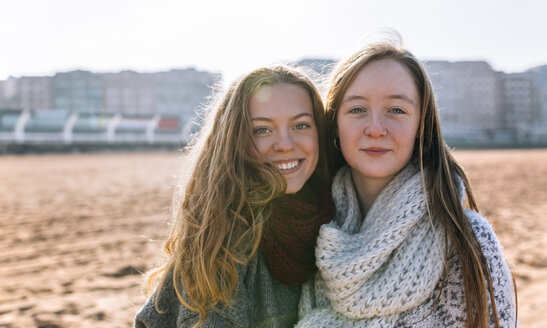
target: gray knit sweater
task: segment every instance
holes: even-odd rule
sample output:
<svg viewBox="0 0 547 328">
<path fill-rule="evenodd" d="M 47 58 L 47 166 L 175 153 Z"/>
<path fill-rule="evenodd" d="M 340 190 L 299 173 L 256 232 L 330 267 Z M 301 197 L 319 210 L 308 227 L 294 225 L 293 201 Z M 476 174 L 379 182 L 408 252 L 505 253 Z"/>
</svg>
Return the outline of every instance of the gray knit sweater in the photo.
<svg viewBox="0 0 547 328">
<path fill-rule="evenodd" d="M 466 315 L 464 293 L 461 266 L 455 252 L 452 252 L 447 264 L 449 269 L 446 282 L 438 302 L 434 308 L 435 300 L 443 283 L 439 282 L 434 291 L 424 303 L 417 307 L 403 312 L 394 327 L 409 328 L 465 327 Z M 514 300 L 514 292 L 511 275 L 498 240 L 486 220 L 475 212 L 469 211 L 468 213 L 471 224 L 489 264 L 495 290 L 495 299 L 501 327 L 506 328 L 515 327 L 516 317 L 516 308 Z M 364 327 L 359 322 L 348 319 L 343 319 L 343 315 L 337 314 L 339 325 L 329 323 L 330 317 L 318 320 L 321 324 L 312 326 L 317 327 Z M 310 293 L 314 295 L 314 284 L 312 283 Z M 493 320 L 489 326 L 494 327 Z"/>
<path fill-rule="evenodd" d="M 276 328 L 293 327 L 297 320 L 298 303 L 302 287 L 293 287 L 285 285 L 277 281 L 272 277 L 260 252 L 245 266 L 239 266 L 239 284 L 231 307 L 218 306 L 216 309 L 208 311 L 205 324 L 199 327 L 211 328 L 234 327 L 269 327 Z M 180 303 L 173 287 L 169 276 L 168 282 L 159 295 L 155 293 L 150 297 L 136 315 L 135 322 L 135 328 L 173 328 L 192 327 L 198 320 L 198 314 L 189 310 Z M 157 313 L 154 304 L 154 297 L 160 297 L 159 304 L 164 313 Z"/>
<path fill-rule="evenodd" d="M 430 273 L 431 265 L 421 265 L 431 258 L 439 257 L 434 251 L 435 240 L 426 234 L 431 225 L 428 216 L 422 216 L 424 198 L 419 171 L 408 166 L 382 191 L 361 225 L 358 201 L 349 170 L 342 168 L 333 182 L 333 196 L 337 210 L 336 220 L 322 227 L 317 241 L 316 254 L 319 270 L 315 278 L 304 285 L 301 299 L 299 328 L 332 327 L 403 327 L 407 328 L 438 327 L 465 327 L 466 315 L 464 291 L 461 265 L 454 249 L 447 260 L 447 276 L 441 293 L 442 282 L 438 273 Z M 511 272 L 504 257 L 501 246 L 486 219 L 476 212 L 466 209 L 466 214 L 488 263 L 494 289 L 494 295 L 501 327 L 515 327 L 516 313 Z M 424 282 L 432 287 L 423 288 Z M 463 183 L 459 189 L 463 194 Z"/>
</svg>

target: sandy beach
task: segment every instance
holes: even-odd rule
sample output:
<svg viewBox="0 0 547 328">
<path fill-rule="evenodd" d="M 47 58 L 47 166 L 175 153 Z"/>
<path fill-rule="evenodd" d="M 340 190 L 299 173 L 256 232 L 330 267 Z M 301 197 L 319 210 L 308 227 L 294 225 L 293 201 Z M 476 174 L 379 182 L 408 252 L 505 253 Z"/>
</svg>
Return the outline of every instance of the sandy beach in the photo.
<svg viewBox="0 0 547 328">
<path fill-rule="evenodd" d="M 162 261 L 163 242 L 169 230 L 169 208 L 175 182 L 185 161 L 181 153 L 114 153 L 67 155 L 0 156 L 0 328 L 131 327 L 134 314 L 145 301 L 142 291 L 143 273 Z M 505 255 L 513 266 L 518 285 L 520 327 L 547 327 L 547 295 L 542 293 L 547 287 L 547 150 L 456 151 L 455 155 L 468 173 L 482 213 L 488 218 L 504 247 Z"/>
</svg>

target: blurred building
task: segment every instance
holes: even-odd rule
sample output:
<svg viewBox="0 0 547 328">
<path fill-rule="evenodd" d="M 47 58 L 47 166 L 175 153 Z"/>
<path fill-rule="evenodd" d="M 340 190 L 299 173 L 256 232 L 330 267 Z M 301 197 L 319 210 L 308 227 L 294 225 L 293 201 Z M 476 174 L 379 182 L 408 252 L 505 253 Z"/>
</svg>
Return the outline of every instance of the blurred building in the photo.
<svg viewBox="0 0 547 328">
<path fill-rule="evenodd" d="M 529 140 L 531 136 L 539 126 L 539 105 L 537 100 L 533 74 L 530 72 L 524 72 L 522 73 L 514 73 L 508 74 L 500 73 L 500 78 L 502 83 L 503 93 L 503 106 L 502 110 L 504 122 L 503 127 L 508 132 L 513 134 L 514 141 L 521 141 L 525 142 Z"/>
<path fill-rule="evenodd" d="M 492 69 L 488 63 L 483 61 L 468 61 L 460 62 L 438 61 L 426 61 L 424 65 L 431 79 L 439 110 L 440 118 L 445 138 L 449 141 L 457 142 L 469 142 L 473 141 L 486 142 L 503 127 L 504 120 L 500 112 L 503 102 L 503 92 L 498 73 Z"/>
<path fill-rule="evenodd" d="M 210 94 L 212 85 L 219 79 L 220 75 L 207 72 L 201 72 L 192 68 L 188 69 L 171 70 L 167 72 L 145 73 L 139 73 L 132 71 L 123 71 L 119 73 L 112 73 L 102 74 L 104 86 L 104 101 L 103 112 L 118 113 L 130 116 L 148 116 L 152 115 L 171 116 L 186 118 L 192 117 L 197 106 L 204 102 L 205 98 Z"/>
<path fill-rule="evenodd" d="M 536 67 L 529 70 L 533 75 L 534 82 L 536 89 L 536 99 L 538 106 L 538 119 L 539 123 L 542 128 L 547 129 L 547 65 Z"/>
<path fill-rule="evenodd" d="M 16 109 L 21 107 L 18 101 L 17 96 L 17 90 L 18 78 L 10 77 L 6 80 L 0 81 L 0 108 L 7 109 Z"/>
<path fill-rule="evenodd" d="M 211 86 L 219 80 L 220 74 L 199 71 L 190 68 L 151 73 L 140 73 L 132 71 L 124 71 L 117 73 L 97 73 L 81 70 L 58 73 L 51 77 L 30 77 L 12 78 L 0 82 L 0 140 L 16 140 L 20 142 L 102 142 L 160 142 L 183 141 L 187 139 L 189 133 L 186 129 L 194 119 L 196 108 L 205 102 L 211 91 Z"/>
<path fill-rule="evenodd" d="M 104 112 L 103 102 L 104 82 L 100 75 L 87 71 L 79 70 L 74 71 L 58 73 L 53 76 L 53 90 L 54 108 L 56 109 L 79 112 Z"/>
<path fill-rule="evenodd" d="M 219 74 L 199 71 L 191 68 L 152 73 L 140 73 L 133 71 L 124 71 L 117 73 L 96 73 L 80 70 L 58 73 L 51 77 L 29 77 L 11 78 L 0 82 L 0 106 L 31 110 L 38 109 L 59 109 L 82 113 L 114 113 L 137 116 L 162 114 L 187 117 L 192 115 L 194 110 L 211 93 L 211 86 L 221 78 Z"/>
<path fill-rule="evenodd" d="M 4 103 L 5 105 L 7 98 L 6 93 L 5 89 L 6 90 L 7 81 L 3 80 L 0 80 L 0 108 L 4 107 Z"/>
<path fill-rule="evenodd" d="M 52 80 L 48 77 L 22 77 L 17 79 L 16 86 L 17 93 L 16 94 L 16 101 L 21 108 L 33 110 L 36 109 L 49 109 L 54 108 L 54 104 L 52 88 Z"/>
<path fill-rule="evenodd" d="M 103 112 L 110 113 L 120 113 L 124 115 L 151 115 L 155 113 L 155 101 L 154 76 L 151 74 L 142 74 L 132 71 L 124 71 L 117 73 L 112 73 L 102 74 L 104 88 L 103 99 Z"/>
<path fill-rule="evenodd" d="M 194 112 L 197 107 L 205 102 L 211 91 L 211 87 L 219 80 L 220 75 L 212 73 L 198 71 L 192 68 L 186 69 L 177 69 L 166 72 L 162 72 L 154 73 L 155 87 L 154 86 L 155 112 L 164 116 L 179 116 L 184 120 L 189 119 L 194 116 Z"/>
</svg>

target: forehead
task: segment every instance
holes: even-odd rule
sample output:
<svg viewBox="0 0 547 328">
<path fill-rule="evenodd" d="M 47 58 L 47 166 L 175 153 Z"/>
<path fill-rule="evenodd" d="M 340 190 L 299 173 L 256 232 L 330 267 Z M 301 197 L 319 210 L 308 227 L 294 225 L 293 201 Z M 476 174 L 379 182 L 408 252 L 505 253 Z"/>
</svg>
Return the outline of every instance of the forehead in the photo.
<svg viewBox="0 0 547 328">
<path fill-rule="evenodd" d="M 419 98 L 418 92 L 413 78 L 406 67 L 398 61 L 393 59 L 380 59 L 368 63 L 360 69 L 355 78 L 350 84 L 344 96 L 366 94 L 367 97 L 372 96 L 376 96 L 388 94 L 403 94 L 418 102 Z"/>
<path fill-rule="evenodd" d="M 249 105 L 251 117 L 272 117 L 282 115 L 295 115 L 303 113 L 308 113 L 313 115 L 313 111 L 312 102 L 309 93 L 302 86 L 286 83 L 279 83 L 272 85 L 264 86 L 258 89 L 253 95 L 250 100 Z"/>
</svg>

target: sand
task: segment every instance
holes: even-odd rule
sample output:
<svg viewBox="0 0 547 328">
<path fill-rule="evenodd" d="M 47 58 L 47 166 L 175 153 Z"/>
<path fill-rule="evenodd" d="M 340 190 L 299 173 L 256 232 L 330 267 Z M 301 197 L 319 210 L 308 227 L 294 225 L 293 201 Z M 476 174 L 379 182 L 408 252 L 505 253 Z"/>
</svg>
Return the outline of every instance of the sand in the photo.
<svg viewBox="0 0 547 328">
<path fill-rule="evenodd" d="M 0 327 L 112 327 L 130 327 L 135 313 L 144 301 L 141 273 L 162 262 L 163 241 L 168 233 L 169 205 L 176 177 L 184 162 L 180 153 L 113 153 L 109 154 L 0 156 Z M 519 312 L 521 327 L 547 327 L 547 317 L 543 314 L 547 304 L 547 271 L 547 150 L 520 150 L 516 151 L 461 151 L 454 153 L 469 175 L 481 209 L 493 226 L 515 271 L 519 296 Z"/>
</svg>

